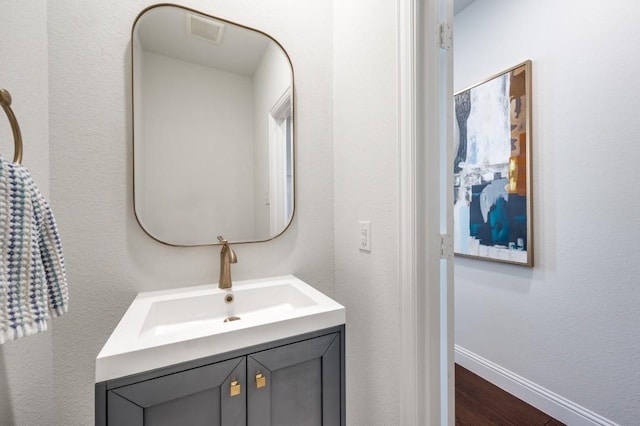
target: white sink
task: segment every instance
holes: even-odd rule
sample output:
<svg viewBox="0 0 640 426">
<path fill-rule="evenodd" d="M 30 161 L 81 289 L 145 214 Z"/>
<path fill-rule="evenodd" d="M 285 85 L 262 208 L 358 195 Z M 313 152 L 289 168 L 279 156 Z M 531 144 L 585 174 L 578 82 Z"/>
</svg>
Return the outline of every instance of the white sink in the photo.
<svg viewBox="0 0 640 426">
<path fill-rule="evenodd" d="M 134 300 L 96 359 L 96 382 L 107 380 L 161 367 L 234 350 L 283 338 L 339 325 L 345 323 L 345 312 L 344 307 L 294 276 L 283 276 L 274 278 L 234 282 L 232 290 L 220 290 L 216 284 L 162 291 L 140 293 Z M 229 296 L 234 299 L 227 304 Z"/>
</svg>

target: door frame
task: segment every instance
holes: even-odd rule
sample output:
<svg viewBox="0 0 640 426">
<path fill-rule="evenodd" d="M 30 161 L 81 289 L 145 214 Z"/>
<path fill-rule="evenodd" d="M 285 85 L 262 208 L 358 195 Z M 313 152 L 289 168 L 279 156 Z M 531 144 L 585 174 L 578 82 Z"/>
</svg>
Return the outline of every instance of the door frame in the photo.
<svg viewBox="0 0 640 426">
<path fill-rule="evenodd" d="M 454 425 L 454 402 L 453 251 L 450 243 L 452 232 L 452 181 L 453 175 L 452 124 L 453 76 L 451 34 L 453 19 L 453 0 L 399 0 L 397 18 L 398 85 L 399 155 L 399 260 L 401 352 L 400 425 Z"/>
<path fill-rule="evenodd" d="M 288 181 L 289 173 L 293 174 L 293 170 L 288 168 L 287 159 L 293 156 L 291 140 L 292 136 L 291 124 L 293 99 L 292 91 L 289 86 L 272 107 L 269 113 L 269 192 L 266 198 L 269 205 L 269 221 L 270 235 L 278 235 L 284 229 L 290 218 L 294 207 L 289 201 L 289 192 L 293 190 Z"/>
</svg>

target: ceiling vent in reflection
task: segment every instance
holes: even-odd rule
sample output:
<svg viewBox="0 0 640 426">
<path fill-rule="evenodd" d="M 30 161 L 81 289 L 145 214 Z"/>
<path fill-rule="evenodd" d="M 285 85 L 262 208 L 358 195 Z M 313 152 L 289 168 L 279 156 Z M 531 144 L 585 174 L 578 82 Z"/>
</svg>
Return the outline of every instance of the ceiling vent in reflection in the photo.
<svg viewBox="0 0 640 426">
<path fill-rule="evenodd" d="M 187 33 L 192 36 L 219 45 L 222 40 L 224 29 L 224 24 L 193 15 L 187 15 Z"/>
</svg>

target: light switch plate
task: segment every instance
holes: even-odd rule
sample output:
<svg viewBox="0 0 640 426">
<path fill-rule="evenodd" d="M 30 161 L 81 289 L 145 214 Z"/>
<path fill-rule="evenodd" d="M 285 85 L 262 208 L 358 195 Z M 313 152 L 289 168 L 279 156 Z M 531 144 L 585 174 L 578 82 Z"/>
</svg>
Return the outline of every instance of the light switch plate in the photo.
<svg viewBox="0 0 640 426">
<path fill-rule="evenodd" d="M 360 242 L 359 249 L 366 252 L 371 252 L 371 225 L 370 221 L 359 221 L 360 238 Z"/>
</svg>

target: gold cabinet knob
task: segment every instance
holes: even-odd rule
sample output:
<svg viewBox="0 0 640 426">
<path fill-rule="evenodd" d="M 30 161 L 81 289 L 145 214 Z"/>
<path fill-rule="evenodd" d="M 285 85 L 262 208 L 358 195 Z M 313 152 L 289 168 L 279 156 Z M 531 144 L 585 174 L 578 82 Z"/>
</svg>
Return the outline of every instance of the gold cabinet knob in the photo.
<svg viewBox="0 0 640 426">
<path fill-rule="evenodd" d="M 256 388 L 261 388 L 266 386 L 266 378 L 262 373 L 258 373 L 255 377 L 256 381 Z"/>
<path fill-rule="evenodd" d="M 240 383 L 236 380 L 235 380 L 230 383 L 230 395 L 231 397 L 239 395 L 241 392 L 241 387 Z"/>
</svg>

